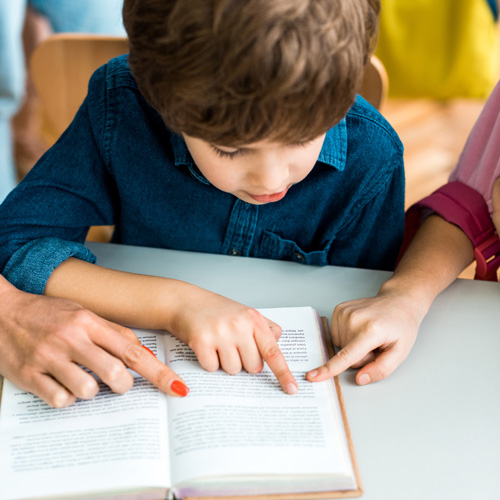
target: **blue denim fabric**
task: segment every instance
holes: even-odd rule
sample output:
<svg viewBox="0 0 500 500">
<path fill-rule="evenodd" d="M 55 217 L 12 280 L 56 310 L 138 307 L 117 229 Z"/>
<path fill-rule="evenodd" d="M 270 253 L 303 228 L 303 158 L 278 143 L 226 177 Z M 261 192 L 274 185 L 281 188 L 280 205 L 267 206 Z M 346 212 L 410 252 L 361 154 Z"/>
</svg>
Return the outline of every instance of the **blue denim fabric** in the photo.
<svg viewBox="0 0 500 500">
<path fill-rule="evenodd" d="M 487 2 L 491 10 L 494 17 L 495 21 L 498 21 L 498 1 L 496 0 L 487 0 Z"/>
<path fill-rule="evenodd" d="M 84 251 L 83 243 L 90 225 L 116 224 L 113 241 L 127 244 L 285 260 L 312 265 L 337 265 L 381 269 L 393 269 L 402 237 L 404 218 L 404 187 L 403 148 L 395 132 L 380 114 L 360 97 L 342 121 L 328 132 L 316 165 L 306 179 L 292 187 L 281 201 L 260 206 L 249 204 L 212 186 L 196 167 L 182 138 L 167 129 L 158 113 L 148 105 L 137 89 L 126 62 L 125 55 L 102 67 L 91 78 L 88 96 L 68 129 L 0 207 L 0 267 L 5 277 L 21 289 L 42 294 L 49 273 L 71 255 L 92 262 L 94 257 Z"/>
<path fill-rule="evenodd" d="M 123 26 L 122 15 L 123 0 L 28 0 L 29 4 L 38 12 L 46 17 L 49 21 L 54 32 L 67 32 L 98 33 L 121 36 L 127 36 Z"/>
</svg>

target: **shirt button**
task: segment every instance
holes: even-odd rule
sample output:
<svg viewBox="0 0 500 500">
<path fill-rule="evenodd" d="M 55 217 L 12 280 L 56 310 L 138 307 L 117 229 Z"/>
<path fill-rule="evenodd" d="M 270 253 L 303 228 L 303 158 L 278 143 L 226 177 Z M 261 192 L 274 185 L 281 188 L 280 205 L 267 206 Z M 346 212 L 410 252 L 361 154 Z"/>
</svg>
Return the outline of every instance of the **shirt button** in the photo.
<svg viewBox="0 0 500 500">
<path fill-rule="evenodd" d="M 301 262 L 305 261 L 305 257 L 299 252 L 295 252 L 294 255 L 295 259 L 300 262 Z"/>
<path fill-rule="evenodd" d="M 235 256 L 239 256 L 241 255 L 241 251 L 237 249 L 233 248 L 228 251 L 228 255 Z"/>
</svg>

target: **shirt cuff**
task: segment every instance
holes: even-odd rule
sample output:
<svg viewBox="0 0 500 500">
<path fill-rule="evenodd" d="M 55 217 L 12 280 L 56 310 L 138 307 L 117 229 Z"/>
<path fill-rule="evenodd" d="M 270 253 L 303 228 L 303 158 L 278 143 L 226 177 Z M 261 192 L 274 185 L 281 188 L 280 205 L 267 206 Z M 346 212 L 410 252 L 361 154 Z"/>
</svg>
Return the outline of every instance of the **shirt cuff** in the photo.
<svg viewBox="0 0 500 500">
<path fill-rule="evenodd" d="M 59 265 L 70 257 L 74 257 L 87 262 L 95 264 L 97 260 L 94 254 L 87 249 L 83 244 L 64 240 L 56 238 L 42 238 L 31 241 L 20 248 L 11 256 L 2 273 L 6 279 L 19 289 L 27 292 L 42 295 L 47 282 L 52 273 Z"/>
</svg>

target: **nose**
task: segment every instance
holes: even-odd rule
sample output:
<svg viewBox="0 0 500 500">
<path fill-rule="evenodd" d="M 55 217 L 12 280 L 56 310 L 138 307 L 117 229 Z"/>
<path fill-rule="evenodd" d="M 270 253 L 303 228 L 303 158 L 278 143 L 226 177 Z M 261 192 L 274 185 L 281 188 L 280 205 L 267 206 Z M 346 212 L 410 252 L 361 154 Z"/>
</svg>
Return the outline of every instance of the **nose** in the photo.
<svg viewBox="0 0 500 500">
<path fill-rule="evenodd" d="M 254 167 L 249 174 L 249 181 L 252 186 L 258 193 L 255 194 L 271 194 L 280 192 L 287 187 L 289 176 L 289 168 L 287 163 L 278 161 L 273 162 L 265 161 Z"/>
</svg>

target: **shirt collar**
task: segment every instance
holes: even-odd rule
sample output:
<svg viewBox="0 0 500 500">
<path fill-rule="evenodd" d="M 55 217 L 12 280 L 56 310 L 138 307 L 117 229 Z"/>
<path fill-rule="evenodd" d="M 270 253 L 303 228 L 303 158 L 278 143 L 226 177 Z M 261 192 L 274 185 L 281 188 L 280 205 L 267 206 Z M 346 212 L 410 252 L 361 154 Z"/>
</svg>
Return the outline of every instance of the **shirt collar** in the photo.
<svg viewBox="0 0 500 500">
<path fill-rule="evenodd" d="M 177 166 L 187 166 L 190 173 L 195 178 L 203 184 L 210 185 L 210 183 L 204 176 L 198 168 L 195 163 L 191 155 L 183 138 L 179 134 L 172 133 L 171 138 L 171 143 L 174 155 L 174 164 Z"/>
<path fill-rule="evenodd" d="M 318 158 L 318 161 L 329 165 L 340 171 L 345 169 L 347 154 L 347 133 L 346 118 L 344 117 L 341 121 L 327 132 L 325 138 L 323 145 Z"/>
<path fill-rule="evenodd" d="M 183 165 L 194 166 L 194 161 L 191 156 L 184 140 L 181 136 L 172 132 L 170 139 L 174 155 L 174 164 L 177 166 Z"/>
<path fill-rule="evenodd" d="M 342 172 L 345 168 L 347 152 L 347 130 L 345 116 L 341 121 L 327 132 L 325 139 L 317 161 L 324 163 L 333 167 Z M 182 137 L 172 132 L 170 141 L 171 140 L 174 156 L 174 162 L 176 166 L 182 165 L 186 165 L 192 169 L 196 166 Z"/>
</svg>

